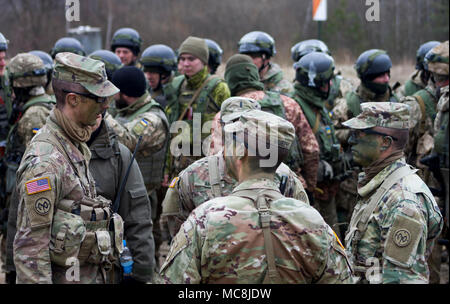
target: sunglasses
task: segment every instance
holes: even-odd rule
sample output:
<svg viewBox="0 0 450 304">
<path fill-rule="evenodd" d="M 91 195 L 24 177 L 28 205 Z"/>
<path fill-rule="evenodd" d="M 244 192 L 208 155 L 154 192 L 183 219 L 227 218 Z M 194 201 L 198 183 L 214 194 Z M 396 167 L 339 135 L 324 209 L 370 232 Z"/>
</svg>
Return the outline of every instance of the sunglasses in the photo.
<svg viewBox="0 0 450 304">
<path fill-rule="evenodd" d="M 360 132 L 364 133 L 367 135 L 374 135 L 387 136 L 391 137 L 394 141 L 398 141 L 399 140 L 395 137 L 391 135 L 375 131 L 376 130 L 369 129 L 365 129 L 363 130 L 355 130 L 351 132 L 351 136 L 354 136 L 354 138 L 358 138 L 360 135 L 359 131 Z"/>
<path fill-rule="evenodd" d="M 103 103 L 108 99 L 105 97 L 101 97 L 88 93 L 72 92 L 74 91 L 63 90 L 63 92 L 67 93 L 71 93 L 79 95 L 92 99 L 97 103 Z"/>
</svg>

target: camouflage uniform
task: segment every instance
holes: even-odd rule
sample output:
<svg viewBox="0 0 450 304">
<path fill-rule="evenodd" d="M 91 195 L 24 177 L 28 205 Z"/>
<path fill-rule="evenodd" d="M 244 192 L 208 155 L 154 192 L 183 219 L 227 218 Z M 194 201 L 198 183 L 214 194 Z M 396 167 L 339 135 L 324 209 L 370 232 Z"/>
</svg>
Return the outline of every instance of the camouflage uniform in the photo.
<svg viewBox="0 0 450 304">
<path fill-rule="evenodd" d="M 79 264 L 79 283 L 93 283 L 105 280 L 107 268 L 121 250 L 122 232 L 118 229 L 113 229 L 115 233 L 111 236 L 108 226 L 109 221 L 114 222 L 114 228 L 120 228 L 120 216 L 110 213 L 110 201 L 96 195 L 95 183 L 88 167 L 90 152 L 85 143 L 68 135 L 67 131 L 62 128 L 55 107 L 50 114 L 45 124 L 33 138 L 26 150 L 17 173 L 17 189 L 19 196 L 16 233 L 13 246 L 18 283 L 69 283 L 73 279 L 78 280 L 76 274 L 70 277 L 67 272 L 72 265 L 68 258 L 74 258 L 71 263 Z M 119 92 L 107 79 L 103 63 L 70 53 L 61 53 L 56 56 L 56 64 L 54 72 L 54 79 L 77 83 L 96 96 L 109 97 Z M 115 246 L 112 248 L 110 239 L 114 237 Z"/>
<path fill-rule="evenodd" d="M 303 201 L 283 197 L 274 181 L 267 178 L 254 178 L 250 176 L 238 184 L 229 196 L 211 200 L 202 204 L 192 212 L 174 239 L 169 253 L 160 273 L 162 283 L 242 283 L 348 283 L 351 279 L 351 272 L 345 253 L 332 229 L 325 223 L 318 212 Z M 294 138 L 294 127 L 286 121 L 272 114 L 255 110 L 244 112 L 238 122 L 226 124 L 225 133 L 242 132 L 245 123 L 255 126 L 259 121 L 270 122 L 269 129 L 275 126 L 279 147 L 289 147 Z M 258 136 L 265 136 L 264 132 L 258 131 Z M 257 134 L 248 132 L 253 136 Z"/>
<path fill-rule="evenodd" d="M 346 248 L 357 275 L 357 282 L 386 283 L 428 283 L 429 275 L 427 259 L 442 228 L 443 223 L 441 214 L 434 198 L 426 185 L 405 162 L 405 158 L 398 158 L 387 163 L 385 167 L 372 178 L 364 183 L 365 173 L 360 173 L 360 183 L 358 187 L 358 202 L 353 212 L 349 228 L 345 237 Z M 362 108 L 362 113 L 356 117 L 343 124 L 354 129 L 369 129 L 377 126 L 387 128 L 408 130 L 409 124 L 409 106 L 397 103 L 363 103 Z"/>
<path fill-rule="evenodd" d="M 202 39 L 194 37 L 189 37 L 180 45 L 179 54 L 186 53 L 191 54 L 202 61 L 205 65 L 203 69 L 191 77 L 185 75 L 181 75 L 174 78 L 171 83 L 164 87 L 164 91 L 167 101 L 166 111 L 170 125 L 176 121 L 184 121 L 188 123 L 191 129 L 189 136 L 189 140 L 191 147 L 191 154 L 193 154 L 193 122 L 194 114 L 201 114 L 201 125 L 213 119 L 214 115 L 218 112 L 223 101 L 230 97 L 230 91 L 224 80 L 215 75 L 209 75 L 207 65 L 209 52 L 206 42 Z M 169 153 L 168 158 L 167 174 L 169 178 L 174 177 L 191 163 L 205 155 L 181 155 L 176 157 Z M 172 135 L 172 137 L 183 136 L 188 136 L 187 134 L 178 133 Z M 202 141 L 208 134 L 201 134 Z M 191 48 L 193 44 L 196 44 L 195 48 Z M 190 48 L 186 49 L 187 46 L 191 46 Z M 198 54 L 194 50 L 198 50 Z"/>
<path fill-rule="evenodd" d="M 271 62 L 269 65 L 269 69 L 264 74 L 261 79 L 261 81 L 264 85 L 265 90 L 278 92 L 284 94 L 293 92 L 293 87 L 292 83 L 283 77 L 283 72 L 279 65 L 275 63 Z"/>
<path fill-rule="evenodd" d="M 411 75 L 404 85 L 400 86 L 397 90 L 395 90 L 396 95 L 399 99 L 403 97 L 410 96 L 419 91 L 426 88 L 428 84 L 423 82 L 422 78 L 420 76 L 422 72 L 423 71 L 417 70 L 411 74 Z"/>
</svg>

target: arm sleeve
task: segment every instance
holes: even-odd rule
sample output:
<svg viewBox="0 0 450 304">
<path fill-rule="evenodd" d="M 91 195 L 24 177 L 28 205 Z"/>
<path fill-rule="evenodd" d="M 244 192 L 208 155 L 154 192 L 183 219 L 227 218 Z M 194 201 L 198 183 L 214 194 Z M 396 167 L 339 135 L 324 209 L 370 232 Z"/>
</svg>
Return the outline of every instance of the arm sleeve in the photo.
<svg viewBox="0 0 450 304">
<path fill-rule="evenodd" d="M 32 106 L 25 112 L 21 118 L 18 123 L 17 132 L 25 146 L 28 146 L 29 143 L 37 130 L 39 130 L 45 123 L 48 116 L 50 112 L 46 107 L 42 106 Z"/>
</svg>

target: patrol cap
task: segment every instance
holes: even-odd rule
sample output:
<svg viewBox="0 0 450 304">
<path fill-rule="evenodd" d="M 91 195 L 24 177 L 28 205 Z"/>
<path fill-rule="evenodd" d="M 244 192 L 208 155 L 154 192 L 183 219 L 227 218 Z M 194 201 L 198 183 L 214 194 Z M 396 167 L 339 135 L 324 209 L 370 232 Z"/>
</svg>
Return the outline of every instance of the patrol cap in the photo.
<svg viewBox="0 0 450 304">
<path fill-rule="evenodd" d="M 56 61 L 53 73 L 53 79 L 61 80 L 69 82 L 78 83 L 91 93 L 100 97 L 109 97 L 119 92 L 119 89 L 106 79 L 107 77 L 104 63 L 101 61 L 68 52 L 57 53 L 55 60 Z"/>
<path fill-rule="evenodd" d="M 220 112 L 221 120 L 225 124 L 232 121 L 236 119 L 240 116 L 242 112 L 252 110 L 260 110 L 261 108 L 260 104 L 256 100 L 248 98 L 242 97 L 230 97 L 222 103 Z"/>
<path fill-rule="evenodd" d="M 361 113 L 356 117 L 342 123 L 344 126 L 355 129 L 364 129 L 377 127 L 381 127 L 397 129 L 409 129 L 410 111 L 410 106 L 403 103 L 381 102 L 367 102 L 361 104 Z"/>
<path fill-rule="evenodd" d="M 295 128 L 290 122 L 280 117 L 270 113 L 259 110 L 249 110 L 241 113 L 238 121 L 225 125 L 224 130 L 225 133 L 235 133 L 237 134 L 247 132 L 249 139 L 254 138 L 267 140 L 268 143 L 276 143 L 278 147 L 279 147 L 289 150 L 290 147 L 295 138 Z"/>
<path fill-rule="evenodd" d="M 449 42 L 448 40 L 431 49 L 425 56 L 425 65 L 427 66 L 428 70 L 434 73 L 441 75 L 449 75 Z"/>
</svg>

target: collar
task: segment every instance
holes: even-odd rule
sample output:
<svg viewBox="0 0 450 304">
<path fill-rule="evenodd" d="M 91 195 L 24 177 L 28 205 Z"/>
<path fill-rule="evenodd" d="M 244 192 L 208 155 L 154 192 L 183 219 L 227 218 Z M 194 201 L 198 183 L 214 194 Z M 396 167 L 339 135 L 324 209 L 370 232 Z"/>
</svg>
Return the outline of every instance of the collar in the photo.
<svg viewBox="0 0 450 304">
<path fill-rule="evenodd" d="M 272 180 L 264 178 L 259 178 L 255 179 L 249 179 L 242 182 L 236 186 L 232 192 L 233 193 L 244 190 L 251 190 L 253 191 L 261 189 L 274 190 L 280 192 L 276 183 Z"/>
<path fill-rule="evenodd" d="M 390 86 L 389 86 L 387 91 L 383 94 L 382 95 L 378 95 L 372 91 L 368 88 L 361 82 L 357 89 L 357 93 L 364 102 L 378 102 L 389 101 L 391 94 L 391 90 Z"/>
<path fill-rule="evenodd" d="M 110 135 L 105 121 L 104 120 L 100 127 L 100 132 L 94 140 L 89 147 L 92 154 L 92 159 L 99 158 L 103 159 L 107 159 L 111 158 L 114 154 L 114 152 L 112 148 L 112 143 L 110 139 Z"/>
<path fill-rule="evenodd" d="M 283 73 L 279 65 L 275 63 L 270 62 L 269 64 L 269 68 L 262 78 L 261 81 L 261 82 L 266 83 L 266 82 L 277 83 L 282 80 L 283 76 Z"/>
<path fill-rule="evenodd" d="M 185 77 L 187 81 L 187 85 L 189 88 L 196 89 L 200 87 L 208 76 L 209 74 L 207 68 L 207 66 L 206 66 L 196 74 L 191 77 L 189 77 L 185 76 Z"/>
<path fill-rule="evenodd" d="M 385 181 L 387 177 L 393 173 L 394 171 L 400 167 L 405 166 L 406 164 L 405 158 L 402 158 L 392 163 L 387 166 L 382 170 L 373 178 L 366 184 L 364 186 L 357 189 L 358 193 L 361 197 L 365 197 L 372 193 L 374 191 Z M 365 173 L 363 172 L 359 174 L 358 179 L 361 180 L 365 177 Z"/>
<path fill-rule="evenodd" d="M 122 109 L 118 109 L 116 110 L 118 115 L 125 116 L 131 115 L 132 114 L 137 111 L 151 101 L 150 95 L 148 91 L 146 91 L 137 101 Z"/>
</svg>

